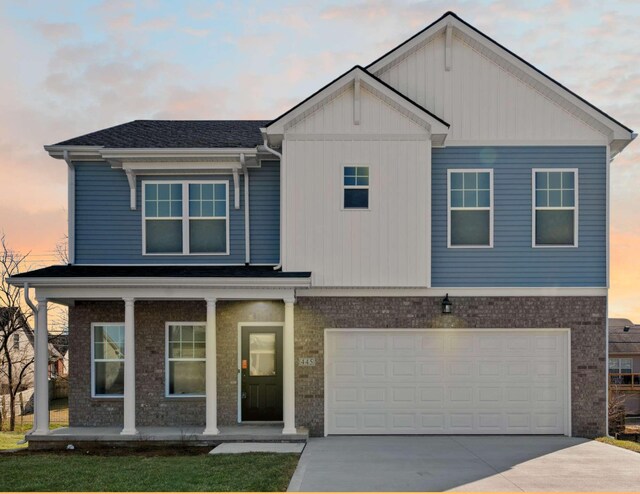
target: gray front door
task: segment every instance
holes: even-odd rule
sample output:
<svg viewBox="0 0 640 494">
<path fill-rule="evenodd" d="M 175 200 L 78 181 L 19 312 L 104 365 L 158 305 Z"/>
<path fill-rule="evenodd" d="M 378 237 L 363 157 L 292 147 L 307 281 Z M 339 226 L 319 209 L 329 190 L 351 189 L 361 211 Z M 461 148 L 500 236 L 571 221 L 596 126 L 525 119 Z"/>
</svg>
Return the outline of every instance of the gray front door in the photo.
<svg viewBox="0 0 640 494">
<path fill-rule="evenodd" d="M 282 421 L 282 326 L 243 326 L 241 334 L 241 377 L 242 421 Z"/>
</svg>

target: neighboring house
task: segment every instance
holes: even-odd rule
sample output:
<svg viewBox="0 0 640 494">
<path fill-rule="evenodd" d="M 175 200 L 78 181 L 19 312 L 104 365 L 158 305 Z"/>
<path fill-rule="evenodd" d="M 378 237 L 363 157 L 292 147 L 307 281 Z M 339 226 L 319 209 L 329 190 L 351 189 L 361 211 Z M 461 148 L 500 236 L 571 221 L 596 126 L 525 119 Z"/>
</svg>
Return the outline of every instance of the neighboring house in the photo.
<svg viewBox="0 0 640 494">
<path fill-rule="evenodd" d="M 308 429 L 311 434 L 560 434 L 594 437 L 607 433 L 606 340 L 609 233 L 609 163 L 636 136 L 631 130 L 450 12 L 367 67 L 352 68 L 272 121 L 134 121 L 44 147 L 52 157 L 66 160 L 69 172 L 69 264 L 18 274 L 9 282 L 36 289 L 39 328 L 46 328 L 47 301 L 69 304 L 70 426 L 112 428 L 113 434 L 144 438 L 143 426 L 173 428 L 199 426 L 196 438 L 214 440 L 237 424 L 281 421 L 284 440 Z M 48 432 L 44 390 L 34 433 L 30 441 L 45 440 Z"/>
<path fill-rule="evenodd" d="M 33 409 L 32 396 L 32 391 L 34 383 L 34 332 L 19 308 L 0 307 L 0 327 L 5 328 L 13 318 L 12 313 L 19 312 L 17 320 L 20 321 L 20 328 L 7 337 L 7 342 L 13 369 L 12 376 L 13 386 L 20 384 L 17 392 L 21 394 L 20 398 L 15 401 L 21 412 L 31 413 Z M 57 342 L 59 336 L 52 336 L 48 346 L 48 357 L 47 378 L 51 383 L 50 387 L 55 389 L 54 380 L 67 377 L 67 371 L 64 362 L 64 353 L 59 350 L 65 349 L 63 341 Z M 2 410 L 9 405 L 9 395 L 8 361 L 4 352 L 0 352 L 0 396 L 2 403 Z"/>
<path fill-rule="evenodd" d="M 610 386 L 618 391 L 624 397 L 625 413 L 629 415 L 640 415 L 640 325 L 636 325 L 627 319 L 609 319 L 609 366 Z"/>
</svg>

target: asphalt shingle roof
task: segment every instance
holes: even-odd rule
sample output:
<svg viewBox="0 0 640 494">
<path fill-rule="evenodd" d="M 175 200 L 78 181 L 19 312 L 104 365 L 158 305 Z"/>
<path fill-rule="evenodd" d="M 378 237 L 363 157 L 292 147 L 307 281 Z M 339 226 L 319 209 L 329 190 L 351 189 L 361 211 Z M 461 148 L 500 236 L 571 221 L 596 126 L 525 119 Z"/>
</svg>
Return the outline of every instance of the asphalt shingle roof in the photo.
<svg viewBox="0 0 640 494">
<path fill-rule="evenodd" d="M 640 325 L 635 325 L 629 319 L 611 318 L 609 321 L 609 350 L 610 354 L 636 353 L 640 353 Z M 630 328 L 628 332 L 623 331 L 626 325 Z"/>
<path fill-rule="evenodd" d="M 264 143 L 259 129 L 265 126 L 270 121 L 264 120 L 136 120 L 130 122 L 94 132 L 60 142 L 55 145 L 64 146 L 101 146 L 107 148 L 251 148 Z"/>
</svg>

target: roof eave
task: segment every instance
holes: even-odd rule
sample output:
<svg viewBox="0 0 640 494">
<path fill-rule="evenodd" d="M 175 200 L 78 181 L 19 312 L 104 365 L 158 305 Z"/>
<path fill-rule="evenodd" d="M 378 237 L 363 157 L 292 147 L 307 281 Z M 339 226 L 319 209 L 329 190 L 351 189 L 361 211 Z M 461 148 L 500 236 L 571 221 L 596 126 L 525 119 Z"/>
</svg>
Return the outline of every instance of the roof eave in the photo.
<svg viewBox="0 0 640 494">
<path fill-rule="evenodd" d="M 7 283 L 13 286 L 23 287 L 25 283 L 34 288 L 72 287 L 76 288 L 103 287 L 221 287 L 248 288 L 308 288 L 312 285 L 310 275 L 301 277 L 18 277 L 7 278 Z"/>
</svg>

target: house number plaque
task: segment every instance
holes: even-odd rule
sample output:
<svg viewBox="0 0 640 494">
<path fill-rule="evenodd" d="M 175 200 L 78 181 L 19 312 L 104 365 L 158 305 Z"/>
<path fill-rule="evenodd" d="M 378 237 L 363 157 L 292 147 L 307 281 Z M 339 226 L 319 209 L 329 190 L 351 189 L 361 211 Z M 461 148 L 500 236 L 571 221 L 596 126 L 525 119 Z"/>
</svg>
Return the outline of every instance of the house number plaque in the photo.
<svg viewBox="0 0 640 494">
<path fill-rule="evenodd" d="M 316 359 L 313 357 L 300 357 L 298 360 L 298 366 L 303 367 L 315 367 L 316 365 Z"/>
</svg>

